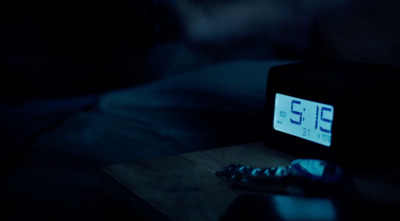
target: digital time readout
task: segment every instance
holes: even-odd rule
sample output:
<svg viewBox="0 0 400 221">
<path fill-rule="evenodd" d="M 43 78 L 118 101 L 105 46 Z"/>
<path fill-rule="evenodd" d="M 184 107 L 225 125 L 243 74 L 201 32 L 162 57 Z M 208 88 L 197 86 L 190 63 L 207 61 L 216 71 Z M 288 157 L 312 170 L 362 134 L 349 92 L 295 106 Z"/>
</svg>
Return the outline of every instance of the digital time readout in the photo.
<svg viewBox="0 0 400 221">
<path fill-rule="evenodd" d="M 276 93 L 275 100 L 273 127 L 275 130 L 295 136 L 329 147 L 331 144 L 331 134 L 334 109 L 332 105 L 311 101 L 286 95 L 278 93 Z"/>
</svg>

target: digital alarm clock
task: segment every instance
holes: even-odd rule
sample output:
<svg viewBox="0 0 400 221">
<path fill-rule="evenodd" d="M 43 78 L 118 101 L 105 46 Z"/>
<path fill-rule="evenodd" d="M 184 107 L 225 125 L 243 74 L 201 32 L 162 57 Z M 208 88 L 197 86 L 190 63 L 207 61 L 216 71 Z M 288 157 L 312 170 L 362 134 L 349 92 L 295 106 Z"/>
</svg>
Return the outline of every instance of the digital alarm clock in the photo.
<svg viewBox="0 0 400 221">
<path fill-rule="evenodd" d="M 332 161 L 347 168 L 358 170 L 368 170 L 397 167 L 399 158 L 396 150 L 400 148 L 400 74 L 398 68 L 384 65 L 356 63 L 296 63 L 271 67 L 268 73 L 265 112 L 265 123 L 264 144 L 288 152 L 303 158 L 318 158 Z"/>
</svg>

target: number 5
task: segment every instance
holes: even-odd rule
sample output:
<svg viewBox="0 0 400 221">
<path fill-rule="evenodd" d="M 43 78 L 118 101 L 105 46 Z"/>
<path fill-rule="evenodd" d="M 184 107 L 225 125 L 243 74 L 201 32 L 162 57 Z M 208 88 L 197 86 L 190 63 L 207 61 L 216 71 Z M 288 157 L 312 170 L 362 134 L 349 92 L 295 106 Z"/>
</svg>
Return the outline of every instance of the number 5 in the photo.
<svg viewBox="0 0 400 221">
<path fill-rule="evenodd" d="M 291 105 L 291 113 L 295 114 L 293 115 L 297 115 L 299 116 L 299 120 L 298 121 L 294 120 L 291 117 L 290 122 L 297 125 L 301 125 L 302 121 L 302 113 L 298 111 L 295 111 L 294 108 L 294 104 L 296 104 L 300 105 L 301 103 L 300 101 L 296 100 L 292 100 Z"/>
</svg>

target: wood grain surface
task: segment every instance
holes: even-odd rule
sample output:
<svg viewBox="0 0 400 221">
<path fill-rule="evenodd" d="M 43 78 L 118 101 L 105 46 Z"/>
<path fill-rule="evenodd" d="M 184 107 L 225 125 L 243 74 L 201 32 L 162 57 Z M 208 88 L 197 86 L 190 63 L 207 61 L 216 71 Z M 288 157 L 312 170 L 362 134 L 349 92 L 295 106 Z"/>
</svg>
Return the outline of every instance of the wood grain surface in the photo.
<svg viewBox="0 0 400 221">
<path fill-rule="evenodd" d="M 103 184 L 106 193 L 120 202 L 128 209 L 140 217 L 174 220 L 217 220 L 238 195 L 245 190 L 230 188 L 227 183 L 215 176 L 216 170 L 235 162 L 257 167 L 287 166 L 294 158 L 291 156 L 266 147 L 261 142 L 247 144 L 220 148 L 206 151 L 189 153 L 177 156 L 168 157 L 112 166 L 103 169 L 106 180 Z"/>
<path fill-rule="evenodd" d="M 281 166 L 287 166 L 295 157 L 265 146 L 260 142 L 232 146 L 162 158 L 146 160 L 103 168 L 102 188 L 103 186 L 103 194 L 140 220 L 217 220 L 221 217 L 228 207 L 241 193 L 246 193 L 243 189 L 233 188 L 226 182 L 215 176 L 215 172 L 221 168 L 235 162 L 261 168 Z M 357 192 L 366 200 L 385 205 L 400 205 L 400 170 L 368 174 L 352 174 Z"/>
</svg>

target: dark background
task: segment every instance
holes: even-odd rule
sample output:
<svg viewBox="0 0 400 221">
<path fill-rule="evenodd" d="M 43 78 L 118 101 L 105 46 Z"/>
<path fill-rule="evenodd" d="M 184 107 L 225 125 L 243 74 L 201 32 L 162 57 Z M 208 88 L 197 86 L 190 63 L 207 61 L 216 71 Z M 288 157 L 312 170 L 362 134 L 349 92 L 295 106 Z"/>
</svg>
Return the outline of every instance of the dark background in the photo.
<svg viewBox="0 0 400 221">
<path fill-rule="evenodd" d="M 189 43 L 184 36 L 186 28 L 190 31 L 191 7 L 197 8 L 210 18 L 220 19 L 219 15 L 231 10 L 238 1 L 187 1 L 193 5 L 181 7 L 181 14 L 177 13 L 173 0 L 111 1 L 75 0 L 47 1 L 15 0 L 17 1 L 1 1 L 0 6 L 0 102 L 5 103 L 18 104 L 31 99 L 68 97 L 86 94 L 96 94 L 115 89 L 133 86 L 159 78 L 162 67 L 158 64 L 166 63 L 169 56 L 168 49 L 161 53 L 154 53 L 154 48 L 169 42 L 183 39 L 184 44 L 208 59 L 215 61 L 228 58 L 267 58 L 300 59 L 322 59 L 394 64 L 398 65 L 400 45 L 398 11 L 400 2 L 394 0 L 374 1 L 351 0 L 348 4 L 332 9 L 314 9 L 319 13 L 314 21 L 306 21 L 303 25 L 298 20 L 301 16 L 291 20 L 276 11 L 276 18 L 282 17 L 275 25 L 268 26 L 267 17 L 261 17 L 258 21 L 249 19 L 250 23 L 240 27 L 239 34 L 231 39 L 213 39 L 203 42 Z M 236 29 L 235 25 L 243 21 L 232 13 L 225 21 L 226 33 Z M 298 42 L 306 44 L 307 50 L 292 50 L 293 47 L 300 47 Z M 179 54 L 182 65 L 189 60 L 187 54 Z M 307 7 L 313 8 L 315 4 L 311 1 L 302 1 Z M 215 33 L 205 33 L 211 36 L 218 36 L 218 27 Z M 326 6 L 337 1 L 326 1 Z M 306 9 L 298 13 L 309 14 Z M 251 1 L 247 6 L 261 1 Z M 238 15 L 244 12 L 238 7 Z M 156 55 L 149 59 L 149 54 Z M 258 10 L 256 5 L 253 10 Z"/>
<path fill-rule="evenodd" d="M 0 8 L 0 69 L 1 77 L 0 84 L 1 90 L 0 101 L 10 103 L 19 103 L 27 100 L 41 98 L 58 98 L 93 93 L 99 93 L 109 90 L 139 84 L 153 79 L 155 73 L 150 73 L 147 67 L 146 58 L 148 50 L 156 44 L 174 39 L 180 34 L 180 27 L 168 1 L 123 1 L 63 0 L 59 1 L 41 0 L 36 1 L 24 0 L 2 1 Z"/>
</svg>

